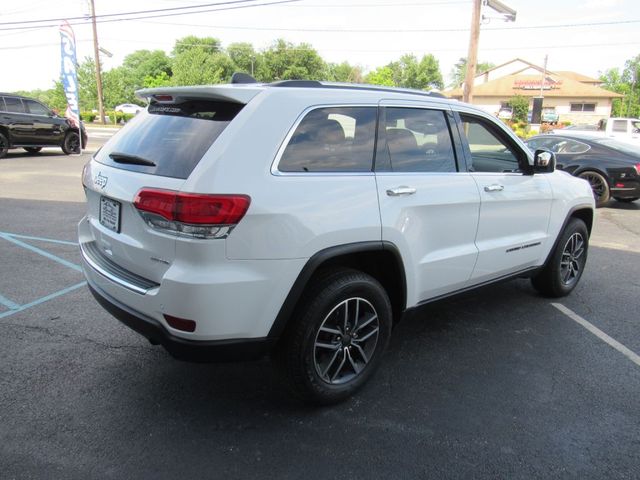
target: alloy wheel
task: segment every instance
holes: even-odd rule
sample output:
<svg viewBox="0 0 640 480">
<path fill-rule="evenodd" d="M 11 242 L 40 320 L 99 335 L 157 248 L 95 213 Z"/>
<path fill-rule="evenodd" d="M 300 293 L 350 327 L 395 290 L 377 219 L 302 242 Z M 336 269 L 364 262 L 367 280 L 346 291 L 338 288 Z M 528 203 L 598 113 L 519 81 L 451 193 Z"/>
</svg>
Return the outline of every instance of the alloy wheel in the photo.
<svg viewBox="0 0 640 480">
<path fill-rule="evenodd" d="M 314 340 L 313 353 L 315 369 L 320 378 L 325 382 L 334 385 L 344 384 L 352 380 L 362 373 L 372 358 L 375 352 L 380 329 L 378 314 L 372 304 L 363 298 L 355 297 L 344 300 L 336 305 L 323 320 Z"/>
<path fill-rule="evenodd" d="M 583 262 L 583 258 L 585 251 L 585 242 L 581 233 L 577 232 L 570 236 L 565 245 L 562 255 L 560 265 L 561 280 L 564 285 L 570 285 L 577 281 L 580 274 Z"/>
</svg>

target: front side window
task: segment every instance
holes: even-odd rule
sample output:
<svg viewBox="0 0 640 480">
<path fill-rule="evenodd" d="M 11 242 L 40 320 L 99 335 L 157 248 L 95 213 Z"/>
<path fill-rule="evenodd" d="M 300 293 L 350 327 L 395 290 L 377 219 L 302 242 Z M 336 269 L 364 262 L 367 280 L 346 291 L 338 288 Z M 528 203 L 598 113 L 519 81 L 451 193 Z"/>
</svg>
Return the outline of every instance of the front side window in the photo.
<svg viewBox="0 0 640 480">
<path fill-rule="evenodd" d="M 282 172 L 368 172 L 372 170 L 373 154 L 377 114 L 377 107 L 325 107 L 310 111 L 299 124 L 290 139 L 278 164 L 278 170 Z"/>
<path fill-rule="evenodd" d="M 49 110 L 41 104 L 35 101 L 31 100 L 23 100 L 28 109 L 29 113 L 36 115 L 49 116 Z"/>
<path fill-rule="evenodd" d="M 471 156 L 472 162 L 471 171 L 478 172 L 516 172 L 520 170 L 517 150 L 507 141 L 499 131 L 497 127 L 493 126 L 487 121 L 477 117 L 461 114 L 462 126 L 462 133 L 466 138 Z"/>
<path fill-rule="evenodd" d="M 6 111 L 14 113 L 25 113 L 24 106 L 21 99 L 13 97 L 5 97 Z"/>
<path fill-rule="evenodd" d="M 390 158 L 391 170 L 395 172 L 457 172 L 456 161 L 449 128 L 444 111 L 413 108 L 393 108 L 385 108 L 385 130 L 387 152 Z"/>
</svg>

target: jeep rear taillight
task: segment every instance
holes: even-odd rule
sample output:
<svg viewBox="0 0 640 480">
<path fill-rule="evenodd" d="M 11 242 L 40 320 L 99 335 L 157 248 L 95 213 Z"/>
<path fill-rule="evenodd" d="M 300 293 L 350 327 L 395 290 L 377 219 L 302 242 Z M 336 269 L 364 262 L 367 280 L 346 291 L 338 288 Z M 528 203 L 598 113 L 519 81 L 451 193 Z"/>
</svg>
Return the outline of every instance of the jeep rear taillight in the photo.
<svg viewBox="0 0 640 480">
<path fill-rule="evenodd" d="M 133 202 L 135 207 L 140 213 L 147 224 L 153 228 L 169 233 L 197 238 L 225 238 L 240 221 L 248 209 L 251 201 L 249 196 L 238 194 L 204 194 L 184 193 L 161 189 L 143 188 L 137 194 Z"/>
<path fill-rule="evenodd" d="M 635 171 L 636 169 L 636 174 L 640 176 L 640 163 L 638 163 L 634 165 Z"/>
</svg>

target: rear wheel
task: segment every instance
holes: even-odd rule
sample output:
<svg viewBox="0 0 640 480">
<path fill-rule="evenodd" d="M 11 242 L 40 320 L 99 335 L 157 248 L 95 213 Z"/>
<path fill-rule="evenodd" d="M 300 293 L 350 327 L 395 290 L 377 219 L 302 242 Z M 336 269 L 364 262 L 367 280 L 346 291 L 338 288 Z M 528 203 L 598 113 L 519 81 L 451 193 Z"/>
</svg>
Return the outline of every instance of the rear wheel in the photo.
<svg viewBox="0 0 640 480">
<path fill-rule="evenodd" d="M 539 273 L 532 278 L 532 284 L 541 294 L 551 297 L 560 297 L 568 295 L 578 283 L 585 267 L 588 253 L 588 231 L 584 222 L 577 218 L 572 218 L 568 224 L 561 236 L 548 262 Z"/>
<path fill-rule="evenodd" d="M 39 153 L 42 149 L 42 147 L 23 147 L 26 152 L 33 154 Z"/>
<path fill-rule="evenodd" d="M 61 147 L 64 153 L 68 155 L 80 153 L 80 140 L 78 134 L 75 132 L 68 132 L 65 137 L 63 143 Z"/>
<path fill-rule="evenodd" d="M 615 200 L 619 202 L 626 203 L 631 203 L 638 200 L 640 197 L 628 198 L 626 198 L 614 197 Z"/>
<path fill-rule="evenodd" d="M 6 136 L 2 133 L 0 133 L 0 158 L 2 158 L 6 156 L 7 152 L 8 152 L 9 142 Z"/>
<path fill-rule="evenodd" d="M 332 404 L 346 399 L 361 387 L 373 373 L 379 364 L 389 339 L 392 321 L 391 304 L 384 288 L 371 276 L 355 270 L 338 269 L 324 275 L 311 285 L 305 294 L 275 356 L 293 392 L 303 400 L 318 404 Z"/>
<path fill-rule="evenodd" d="M 592 171 L 586 171 L 579 174 L 579 177 L 588 181 L 592 188 L 597 207 L 603 206 L 610 198 L 610 192 L 607 179 L 599 173 Z"/>
</svg>

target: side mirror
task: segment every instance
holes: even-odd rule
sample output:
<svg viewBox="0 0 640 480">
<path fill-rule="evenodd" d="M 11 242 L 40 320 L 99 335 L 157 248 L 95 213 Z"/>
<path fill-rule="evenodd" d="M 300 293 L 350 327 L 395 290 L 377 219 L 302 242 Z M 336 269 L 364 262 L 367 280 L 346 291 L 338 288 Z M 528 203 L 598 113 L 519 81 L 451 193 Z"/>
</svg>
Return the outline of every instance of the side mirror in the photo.
<svg viewBox="0 0 640 480">
<path fill-rule="evenodd" d="M 550 173 L 554 171 L 556 166 L 556 161 L 555 154 L 547 150 L 541 149 L 537 149 L 534 154 L 533 173 Z"/>
</svg>

